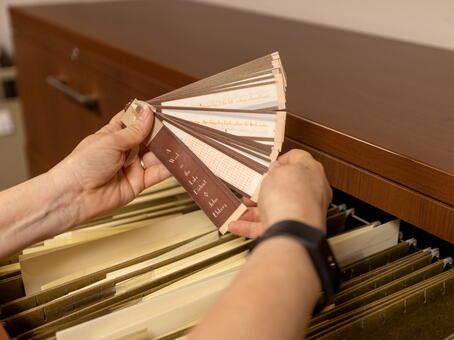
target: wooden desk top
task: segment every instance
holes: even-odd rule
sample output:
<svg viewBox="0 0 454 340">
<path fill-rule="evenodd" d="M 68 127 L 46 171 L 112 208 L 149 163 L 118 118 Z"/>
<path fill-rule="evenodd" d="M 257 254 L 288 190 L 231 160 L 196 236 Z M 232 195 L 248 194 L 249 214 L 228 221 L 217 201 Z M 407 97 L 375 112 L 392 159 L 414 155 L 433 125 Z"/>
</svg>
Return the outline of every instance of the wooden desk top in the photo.
<svg viewBox="0 0 454 340">
<path fill-rule="evenodd" d="M 288 110 L 324 133 L 314 133 L 303 130 L 297 119 L 289 118 L 288 136 L 423 194 L 450 206 L 454 204 L 454 52 L 278 18 L 207 5 L 180 1 L 158 0 L 144 1 L 58 5 L 34 7 L 12 8 L 13 23 L 29 21 L 51 29 L 58 27 L 60 34 L 109 56 L 112 60 L 129 64 L 133 68 L 147 73 L 147 65 L 159 64 L 187 76 L 187 81 L 204 77 L 273 51 L 280 51 L 288 76 Z"/>
</svg>

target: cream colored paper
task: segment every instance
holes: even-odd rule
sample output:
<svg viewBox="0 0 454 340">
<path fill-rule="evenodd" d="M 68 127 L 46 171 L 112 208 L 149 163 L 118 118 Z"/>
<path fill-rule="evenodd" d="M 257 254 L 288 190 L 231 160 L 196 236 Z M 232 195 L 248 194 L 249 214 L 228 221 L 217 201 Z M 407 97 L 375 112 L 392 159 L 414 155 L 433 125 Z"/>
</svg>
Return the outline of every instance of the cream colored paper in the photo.
<svg viewBox="0 0 454 340">
<path fill-rule="evenodd" d="M 342 267 L 348 265 L 356 261 L 383 250 L 397 244 L 398 240 L 400 220 L 395 220 L 378 226 L 370 225 L 366 226 L 329 238 L 328 241 L 330 245 L 338 263 Z"/>
<path fill-rule="evenodd" d="M 40 291 L 41 287 L 48 283 L 70 274 L 84 270 L 88 271 L 92 268 L 113 261 L 121 261 L 171 245 L 180 241 L 187 240 L 211 231 L 216 230 L 209 219 L 200 210 L 195 212 L 180 216 L 144 227 L 66 248 L 46 253 L 40 256 L 20 260 L 25 290 L 28 295 Z"/>
<path fill-rule="evenodd" d="M 234 269 L 184 287 L 166 293 L 144 302 L 112 313 L 67 329 L 57 332 L 57 340 L 102 339 L 117 339 L 123 336 L 145 329 L 154 337 L 161 335 L 199 319 L 213 303 L 217 295 L 225 288 L 238 273 L 238 269 Z"/>
</svg>

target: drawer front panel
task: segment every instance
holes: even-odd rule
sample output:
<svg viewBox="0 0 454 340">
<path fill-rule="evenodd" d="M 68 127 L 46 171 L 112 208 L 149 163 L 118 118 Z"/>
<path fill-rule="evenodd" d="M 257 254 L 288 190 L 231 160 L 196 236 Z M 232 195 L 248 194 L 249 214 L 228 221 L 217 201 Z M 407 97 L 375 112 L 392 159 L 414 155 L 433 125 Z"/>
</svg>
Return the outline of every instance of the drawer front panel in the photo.
<svg viewBox="0 0 454 340">
<path fill-rule="evenodd" d="M 27 35 L 16 34 L 15 39 L 19 72 L 19 82 L 20 90 L 23 101 L 27 135 L 27 145 L 31 174 L 36 175 L 50 168 L 71 152 L 78 143 L 86 136 L 94 132 L 107 123 L 112 116 L 123 108 L 125 104 L 135 97 L 146 99 L 154 97 L 168 91 L 169 87 L 160 87 L 153 81 L 145 81 L 143 77 L 135 78 L 134 74 L 124 75 L 123 71 L 110 65 L 99 63 L 97 68 L 93 67 L 97 60 L 94 54 L 82 49 L 76 48 L 71 49 L 67 48 L 70 44 L 46 46 L 39 41 L 31 41 Z M 88 106 L 77 100 L 81 96 L 93 99 L 94 105 Z M 135 87 L 130 87 L 126 83 L 129 79 Z M 144 88 L 138 90 L 139 84 Z"/>
<path fill-rule="evenodd" d="M 284 148 L 284 152 L 294 148 L 306 150 L 316 159 L 323 164 L 327 178 L 332 186 L 357 198 L 389 213 L 429 232 L 449 242 L 454 243 L 454 230 L 451 223 L 454 219 L 454 209 L 438 201 L 432 199 L 397 183 L 385 179 L 369 171 L 342 160 L 310 146 L 290 138 L 286 138 Z"/>
<path fill-rule="evenodd" d="M 36 171 L 48 168 L 55 163 L 57 156 L 53 150 L 55 140 L 53 139 L 51 125 L 54 118 L 48 108 L 51 107 L 51 95 L 50 88 L 45 84 L 44 80 L 46 76 L 50 71 L 50 59 L 47 53 L 39 48 L 36 44 L 20 39 L 16 39 L 15 43 L 16 47 L 16 61 L 18 68 L 18 78 L 19 92 L 22 99 L 22 103 L 25 125 L 28 157 L 31 173 L 33 176 L 43 171 Z M 42 159 L 35 167 L 36 158 Z M 32 150 L 37 151 L 35 156 Z"/>
</svg>

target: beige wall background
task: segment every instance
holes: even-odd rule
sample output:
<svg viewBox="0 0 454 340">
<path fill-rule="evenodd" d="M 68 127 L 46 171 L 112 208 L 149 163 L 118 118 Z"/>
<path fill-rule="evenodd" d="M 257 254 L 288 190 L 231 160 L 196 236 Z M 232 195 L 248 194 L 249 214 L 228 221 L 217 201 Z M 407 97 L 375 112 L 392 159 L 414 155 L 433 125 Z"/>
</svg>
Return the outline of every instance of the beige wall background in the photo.
<svg viewBox="0 0 454 340">
<path fill-rule="evenodd" d="M 355 31 L 364 32 L 411 42 L 451 49 L 454 49 L 454 0 L 282 0 L 278 1 L 274 0 L 188 0 L 208 3 L 218 5 L 231 7 L 320 24 L 342 28 Z M 11 4 L 40 3 L 81 2 L 87 2 L 95 0 L 0 0 L 0 43 L 11 49 L 9 23 L 6 13 L 7 6 Z"/>
<path fill-rule="evenodd" d="M 106 0 L 0 0 L 0 45 L 5 46 L 11 52 L 13 47 L 12 45 L 11 32 L 9 19 L 8 12 L 8 7 L 12 5 L 42 4 L 60 3 L 88 2 L 93 2 L 108 1 Z"/>
<path fill-rule="evenodd" d="M 454 0 L 448 0 L 282 0 L 278 1 L 274 0 L 193 0 L 196 1 L 238 8 L 309 22 L 331 26 L 393 38 L 400 40 L 408 41 L 450 49 L 454 49 Z"/>
</svg>

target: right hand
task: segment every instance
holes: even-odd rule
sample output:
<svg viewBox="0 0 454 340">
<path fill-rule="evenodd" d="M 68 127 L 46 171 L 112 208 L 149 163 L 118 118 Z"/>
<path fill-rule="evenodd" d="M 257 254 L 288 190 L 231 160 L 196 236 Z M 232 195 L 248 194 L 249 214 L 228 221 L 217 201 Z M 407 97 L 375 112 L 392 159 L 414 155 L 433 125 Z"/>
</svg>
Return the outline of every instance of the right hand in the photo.
<svg viewBox="0 0 454 340">
<path fill-rule="evenodd" d="M 270 168 L 261 185 L 257 208 L 251 208 L 241 219 L 230 224 L 229 229 L 232 233 L 252 238 L 259 236 L 275 223 L 284 220 L 296 220 L 307 224 L 326 232 L 326 212 L 332 197 L 332 192 L 325 175 L 322 165 L 318 162 L 307 152 L 295 149 L 288 152 L 280 157 Z"/>
</svg>

